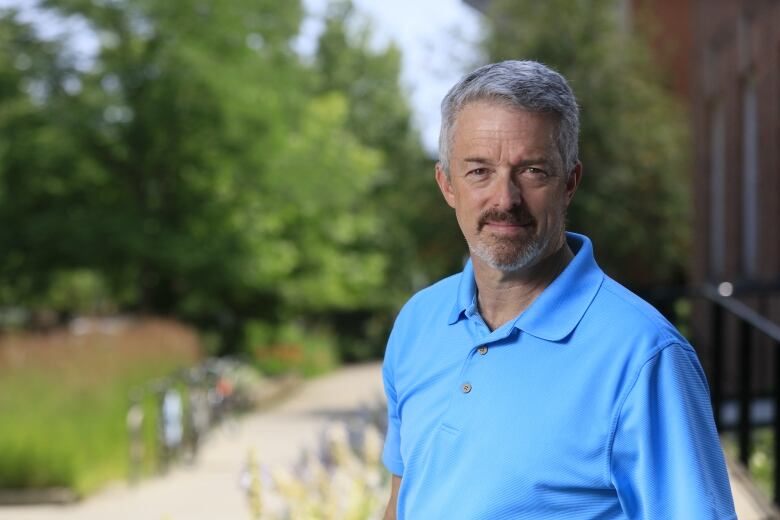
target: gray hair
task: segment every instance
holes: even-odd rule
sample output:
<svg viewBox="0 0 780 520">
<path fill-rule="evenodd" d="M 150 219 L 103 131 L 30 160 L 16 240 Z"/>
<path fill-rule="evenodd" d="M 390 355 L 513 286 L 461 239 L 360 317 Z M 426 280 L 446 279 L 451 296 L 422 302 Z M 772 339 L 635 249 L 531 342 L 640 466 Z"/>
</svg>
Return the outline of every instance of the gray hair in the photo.
<svg viewBox="0 0 780 520">
<path fill-rule="evenodd" d="M 557 125 L 555 138 L 564 167 L 567 174 L 573 169 L 578 159 L 579 114 L 577 103 L 573 92 L 563 76 L 543 64 L 533 61 L 509 60 L 480 67 L 464 77 L 450 89 L 441 104 L 442 120 L 439 141 L 439 160 L 444 171 L 449 178 L 450 166 L 449 158 L 457 115 L 466 104 L 476 101 L 491 101 L 533 112 L 552 114 L 556 119 Z"/>
</svg>

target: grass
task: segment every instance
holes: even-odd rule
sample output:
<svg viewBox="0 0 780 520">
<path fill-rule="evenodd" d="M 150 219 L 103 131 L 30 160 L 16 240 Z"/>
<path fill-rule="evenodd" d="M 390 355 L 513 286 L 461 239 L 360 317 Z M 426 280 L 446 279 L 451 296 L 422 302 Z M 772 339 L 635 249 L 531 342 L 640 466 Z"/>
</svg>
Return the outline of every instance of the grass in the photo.
<svg viewBox="0 0 780 520">
<path fill-rule="evenodd" d="M 81 495 L 91 492 L 109 480 L 127 477 L 129 468 L 126 422 L 129 391 L 153 379 L 166 376 L 177 369 L 194 364 L 201 357 L 197 337 L 192 331 L 178 324 L 157 320 L 142 320 L 128 323 L 114 322 L 110 328 L 84 327 L 76 334 L 65 331 L 43 334 L 8 336 L 0 340 L 0 488 L 67 487 Z M 153 450 L 156 414 L 152 400 L 147 398 L 143 403 L 146 410 L 145 441 L 149 450 Z"/>
</svg>

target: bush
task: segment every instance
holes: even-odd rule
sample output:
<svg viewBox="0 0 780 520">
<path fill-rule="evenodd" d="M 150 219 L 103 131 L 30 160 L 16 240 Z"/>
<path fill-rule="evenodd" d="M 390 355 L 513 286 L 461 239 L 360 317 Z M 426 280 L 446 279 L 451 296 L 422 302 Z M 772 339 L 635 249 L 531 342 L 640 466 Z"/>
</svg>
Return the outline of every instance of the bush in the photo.
<svg viewBox="0 0 780 520">
<path fill-rule="evenodd" d="M 139 385 L 195 363 L 201 356 L 197 336 L 189 329 L 175 323 L 156 320 L 133 321 L 112 319 L 80 321 L 73 331 L 9 336 L 0 339 L 0 429 L 0 488 L 67 487 L 79 494 L 88 493 L 108 481 L 128 476 L 128 444 L 126 430 L 129 391 Z M 146 404 L 148 450 L 153 450 L 155 413 L 151 403 Z"/>
<path fill-rule="evenodd" d="M 246 352 L 248 352 L 252 363 L 263 373 L 268 375 L 297 374 L 308 377 L 324 373 L 336 367 L 340 361 L 336 342 L 332 332 L 324 328 L 306 328 L 303 324 L 292 323 L 275 327 L 263 322 L 251 321 L 245 329 Z"/>
</svg>

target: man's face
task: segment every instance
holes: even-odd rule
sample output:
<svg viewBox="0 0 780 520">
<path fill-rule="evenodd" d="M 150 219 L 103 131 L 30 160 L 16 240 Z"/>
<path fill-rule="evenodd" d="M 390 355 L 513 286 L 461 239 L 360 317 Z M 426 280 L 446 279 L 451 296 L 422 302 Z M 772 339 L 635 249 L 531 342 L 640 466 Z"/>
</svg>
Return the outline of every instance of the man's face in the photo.
<svg viewBox="0 0 780 520">
<path fill-rule="evenodd" d="M 565 212 L 580 180 L 581 167 L 578 163 L 568 176 L 564 169 L 555 139 L 556 122 L 551 116 L 518 109 L 487 101 L 478 101 L 466 105 L 457 116 L 450 151 L 450 173 L 449 180 L 438 164 L 436 174 L 437 182 L 448 204 L 455 209 L 457 220 L 474 258 L 502 271 L 513 271 L 529 267 L 558 250 L 565 240 Z"/>
</svg>

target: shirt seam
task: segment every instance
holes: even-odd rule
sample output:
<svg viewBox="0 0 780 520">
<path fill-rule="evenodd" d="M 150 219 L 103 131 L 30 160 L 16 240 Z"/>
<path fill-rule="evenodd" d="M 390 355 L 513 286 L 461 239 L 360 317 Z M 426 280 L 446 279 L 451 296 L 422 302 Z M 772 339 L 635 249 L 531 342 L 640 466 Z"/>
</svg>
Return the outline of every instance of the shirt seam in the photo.
<svg viewBox="0 0 780 520">
<path fill-rule="evenodd" d="M 682 346 L 682 342 L 667 330 L 663 319 L 659 319 L 659 314 L 648 312 L 648 309 L 627 298 L 613 287 L 612 284 L 620 284 L 608 276 L 604 274 L 601 287 L 612 295 L 628 305 L 643 317 L 648 322 L 654 327 L 661 325 L 665 336 L 664 340 L 671 342 L 676 342 Z M 669 345 L 667 344 L 663 345 L 656 354 Z M 641 297 L 635 295 L 641 300 Z M 612 283 L 604 283 L 608 281 Z"/>
<path fill-rule="evenodd" d="M 659 356 L 662 352 L 668 348 L 676 346 L 688 351 L 685 344 L 676 339 L 669 339 L 666 343 L 662 343 L 638 368 L 633 376 L 633 380 L 621 398 L 611 425 L 609 436 L 607 440 L 606 482 L 612 483 L 612 468 L 614 444 L 624 405 L 635 388 L 641 374 L 646 367 Z"/>
</svg>

